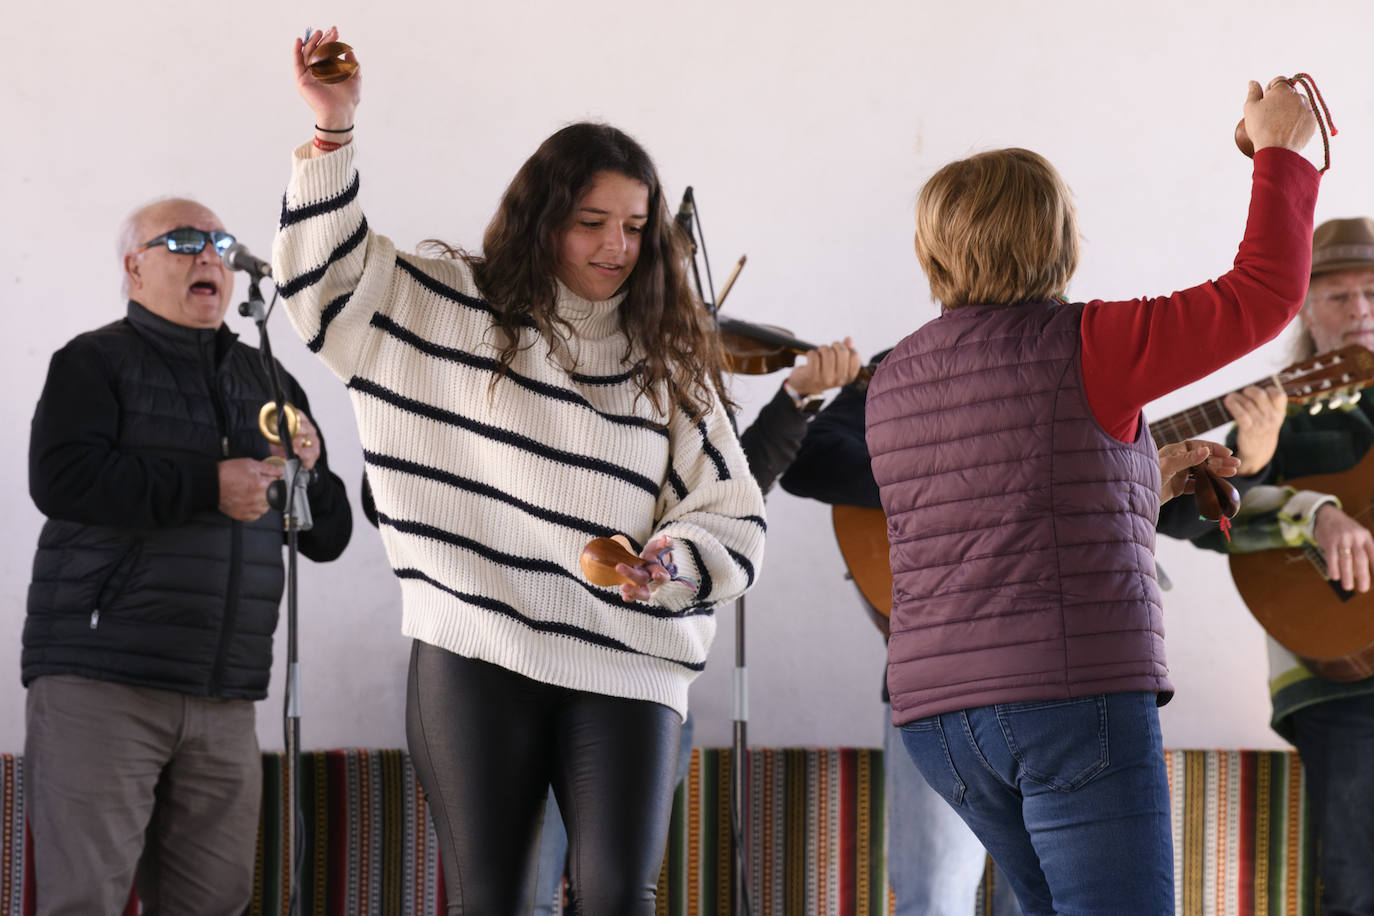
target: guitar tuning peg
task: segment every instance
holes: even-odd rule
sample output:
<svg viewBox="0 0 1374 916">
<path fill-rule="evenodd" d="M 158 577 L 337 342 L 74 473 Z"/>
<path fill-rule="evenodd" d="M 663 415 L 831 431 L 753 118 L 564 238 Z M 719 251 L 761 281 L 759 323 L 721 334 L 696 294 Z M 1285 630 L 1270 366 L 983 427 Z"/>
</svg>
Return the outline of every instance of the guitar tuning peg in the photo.
<svg viewBox="0 0 1374 916">
<path fill-rule="evenodd" d="M 1323 409 L 1323 402 L 1319 401 L 1314 401 L 1308 409 L 1310 415 L 1317 416 Z"/>
<path fill-rule="evenodd" d="M 1362 396 L 1362 391 L 1357 390 L 1348 395 L 1347 404 L 1352 407 L 1357 404 L 1358 404 Z"/>
</svg>

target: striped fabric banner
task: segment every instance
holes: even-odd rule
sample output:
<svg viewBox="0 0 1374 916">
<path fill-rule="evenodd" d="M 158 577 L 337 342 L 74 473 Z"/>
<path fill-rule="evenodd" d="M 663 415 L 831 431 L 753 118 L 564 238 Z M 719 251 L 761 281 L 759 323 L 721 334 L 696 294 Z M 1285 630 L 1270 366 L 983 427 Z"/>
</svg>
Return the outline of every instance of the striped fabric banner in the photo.
<svg viewBox="0 0 1374 916">
<path fill-rule="evenodd" d="M 746 846 L 750 854 L 747 887 L 755 914 L 871 916 L 888 911 L 884 857 L 882 752 L 868 749 L 750 749 L 748 765 L 751 808 Z M 732 877 L 734 872 L 730 796 L 732 752 L 728 749 L 698 749 L 693 755 L 691 770 L 676 800 L 657 907 L 660 916 L 702 916 L 732 913 Z"/>
<path fill-rule="evenodd" d="M 1240 752 L 1168 751 L 1165 757 L 1170 779 L 1176 890 L 1175 909 L 1180 916 L 1313 916 L 1315 912 L 1315 857 L 1299 759 L 1295 752 Z"/>
<path fill-rule="evenodd" d="M 26 875 L 27 851 L 23 797 L 22 759 L 14 755 L 0 755 L 0 844 L 0 908 L 0 916 L 26 916 L 33 911 L 32 901 L 25 907 L 25 889 L 31 882 L 31 877 Z"/>
<path fill-rule="evenodd" d="M 301 810 L 306 832 L 299 887 L 301 916 L 441 916 L 444 907 L 435 831 L 408 756 L 399 750 L 367 751 L 303 752 L 301 771 Z M 289 902 L 284 889 L 291 832 L 284 816 L 287 801 L 283 754 L 264 754 L 263 809 L 251 916 L 287 916 Z"/>
<path fill-rule="evenodd" d="M 882 754 L 868 749 L 754 749 L 749 752 L 748 888 L 757 916 L 872 916 L 893 911 L 884 853 Z M 1297 755 L 1288 752 L 1168 751 L 1165 758 L 1170 778 L 1178 916 L 1315 916 L 1314 854 Z M 351 751 L 303 753 L 301 807 L 306 828 L 299 911 L 310 916 L 440 916 L 445 904 L 434 830 L 407 755 L 399 751 Z M 699 748 L 675 801 L 656 911 L 663 916 L 707 916 L 732 912 L 733 843 L 729 801 L 731 750 Z M 0 754 L 0 916 L 32 916 L 32 876 L 24 830 L 22 760 Z M 264 753 L 264 798 L 252 916 L 285 915 L 284 860 L 292 835 L 282 818 L 285 802 L 282 755 Z M 977 913 L 987 912 L 981 892 Z"/>
</svg>

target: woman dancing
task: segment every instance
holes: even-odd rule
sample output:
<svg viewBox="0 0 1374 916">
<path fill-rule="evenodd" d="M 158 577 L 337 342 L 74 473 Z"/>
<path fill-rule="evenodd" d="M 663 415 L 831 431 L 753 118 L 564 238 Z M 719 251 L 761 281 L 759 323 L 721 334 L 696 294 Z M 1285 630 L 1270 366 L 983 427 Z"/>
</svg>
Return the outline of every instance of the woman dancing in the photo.
<svg viewBox="0 0 1374 916">
<path fill-rule="evenodd" d="M 315 115 L 315 140 L 296 150 L 274 254 L 274 274 L 296 330 L 347 385 L 354 405 L 384 543 L 403 596 L 402 631 L 413 639 L 407 699 L 407 741 L 438 828 L 450 913 L 529 913 L 532 903 L 538 833 L 550 784 L 569 828 L 571 889 L 585 913 L 651 913 L 668 827 L 679 735 L 690 683 L 703 667 L 716 624 L 711 609 L 747 589 L 763 556 L 763 504 L 712 380 L 718 351 L 683 274 L 686 261 L 652 162 L 637 142 L 609 125 L 574 124 L 550 136 L 517 171 L 485 233 L 482 253 L 428 258 L 399 254 L 388 239 L 371 231 L 359 205 L 353 141 L 362 72 L 343 82 L 320 83 L 307 66 L 317 47 L 339 36 L 333 28 L 294 44 L 297 89 Z M 619 591 L 592 587 L 579 574 L 579 552 L 591 538 L 626 534 L 646 562 Z"/>
<path fill-rule="evenodd" d="M 899 343 L 874 376 L 867 399 L 867 438 L 888 526 L 895 585 L 887 670 L 894 722 L 923 777 L 957 809 L 1006 874 L 1026 914 L 1165 914 L 1174 907 L 1169 796 L 1156 706 L 1171 698 L 1153 553 L 1161 485 L 1159 460 L 1141 406 L 1236 359 L 1278 334 L 1299 311 L 1306 290 L 1318 172 L 1298 153 L 1317 126 L 1306 101 L 1279 79 L 1265 92 L 1253 82 L 1245 106 L 1245 126 L 1256 147 L 1249 221 L 1233 269 L 1216 280 L 1166 297 L 1069 305 L 1061 299 L 1079 256 L 1076 218 L 1067 187 L 1047 160 L 1023 149 L 996 150 L 945 166 L 925 185 L 917 203 L 916 252 L 944 313 Z M 1208 452 L 1197 448 L 1185 461 L 1199 463 Z M 1167 495 L 1177 494 L 1179 479 L 1171 474 Z"/>
</svg>

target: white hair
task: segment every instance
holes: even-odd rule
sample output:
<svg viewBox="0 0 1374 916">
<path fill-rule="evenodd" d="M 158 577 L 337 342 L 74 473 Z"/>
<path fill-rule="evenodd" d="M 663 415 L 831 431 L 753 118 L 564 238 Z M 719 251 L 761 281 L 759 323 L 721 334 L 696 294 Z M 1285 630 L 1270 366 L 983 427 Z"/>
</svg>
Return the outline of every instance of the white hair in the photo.
<svg viewBox="0 0 1374 916">
<path fill-rule="evenodd" d="M 209 210 L 203 204 L 192 198 L 176 195 L 167 195 L 148 201 L 129 213 L 120 224 L 116 238 L 116 254 L 120 267 L 122 279 L 121 288 L 122 293 L 127 299 L 129 292 L 129 277 L 124 265 L 125 256 L 138 253 L 140 246 L 147 240 L 140 237 L 142 219 L 147 212 L 156 207 L 170 202 L 187 203 Z"/>
</svg>

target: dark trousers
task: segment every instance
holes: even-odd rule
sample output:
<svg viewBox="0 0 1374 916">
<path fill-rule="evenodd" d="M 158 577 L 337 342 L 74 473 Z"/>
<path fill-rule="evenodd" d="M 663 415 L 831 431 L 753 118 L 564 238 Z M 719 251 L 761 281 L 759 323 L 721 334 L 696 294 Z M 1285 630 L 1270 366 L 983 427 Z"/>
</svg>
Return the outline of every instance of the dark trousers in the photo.
<svg viewBox="0 0 1374 916">
<path fill-rule="evenodd" d="M 1374 694 L 1325 701 L 1302 709 L 1293 714 L 1294 740 L 1303 761 L 1309 807 L 1318 842 L 1318 873 L 1322 888 L 1321 913 L 1325 916 L 1374 916 Z"/>
<path fill-rule="evenodd" d="M 435 821 L 451 914 L 529 914 L 533 905 L 539 836 L 548 789 L 551 784 L 568 829 L 570 891 L 583 914 L 653 914 L 657 881 L 667 841 L 681 722 L 674 710 L 660 704 L 574 691 L 534 681 L 500 667 L 468 658 L 416 641 L 412 649 L 407 700 L 407 733 L 410 752 Z"/>
<path fill-rule="evenodd" d="M 144 913 L 171 916 L 240 916 L 251 901 L 263 770 L 255 730 L 254 703 L 244 700 L 218 700 L 67 675 L 46 675 L 31 682 L 27 696 L 25 758 L 26 805 L 33 838 L 36 912 L 41 916 L 115 916 L 123 910 L 136 876 Z"/>
</svg>

